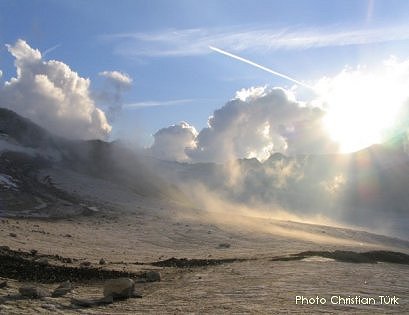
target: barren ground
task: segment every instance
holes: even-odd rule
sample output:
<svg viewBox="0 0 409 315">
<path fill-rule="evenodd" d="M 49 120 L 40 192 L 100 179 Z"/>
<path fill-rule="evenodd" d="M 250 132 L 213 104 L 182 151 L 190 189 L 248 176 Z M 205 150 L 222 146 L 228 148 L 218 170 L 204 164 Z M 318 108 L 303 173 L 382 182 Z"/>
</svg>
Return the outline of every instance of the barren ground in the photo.
<svg viewBox="0 0 409 315">
<path fill-rule="evenodd" d="M 187 209 L 171 202 L 150 200 L 102 183 L 87 183 L 83 180 L 84 186 L 75 190 L 90 203 L 94 202 L 98 210 L 95 214 L 73 218 L 57 219 L 22 218 L 4 218 L 0 223 L 0 233 L 1 245 L 26 252 L 35 249 L 39 255 L 57 255 L 74 259 L 72 263 L 66 263 L 50 258 L 49 264 L 64 265 L 78 267 L 82 261 L 90 261 L 93 267 L 136 272 L 153 269 L 161 272 L 163 281 L 150 283 L 138 283 L 137 287 L 144 297 L 140 299 L 131 299 L 104 306 L 84 308 L 71 305 L 70 298 L 92 298 L 101 296 L 102 284 L 100 280 L 77 281 L 73 292 L 61 298 L 47 297 L 39 300 L 21 299 L 18 295 L 18 288 L 31 282 L 22 282 L 3 276 L 0 280 L 8 280 L 8 286 L 0 289 L 0 313 L 10 314 L 229 314 L 320 313 L 344 313 L 348 311 L 365 314 L 388 313 L 404 314 L 409 312 L 409 265 L 386 263 L 371 264 L 342 262 L 316 257 L 295 261 L 271 261 L 273 257 L 287 255 L 309 250 L 352 250 L 358 252 L 379 249 L 409 253 L 409 242 L 349 229 L 305 224 L 262 218 L 215 213 L 204 213 L 199 210 Z M 165 260 L 172 257 L 206 259 L 236 258 L 244 260 L 214 265 L 184 268 L 151 266 L 150 262 Z M 334 305 L 329 302 L 331 295 L 373 297 L 386 295 L 399 297 L 399 305 Z M 297 295 L 325 297 L 328 301 L 323 305 L 302 305 L 294 303 Z M 66 182 L 54 180 L 63 188 L 73 187 L 66 175 Z M 57 283 L 35 283 L 50 290 L 56 287 Z M 101 267 L 98 263 L 102 257 L 108 263 Z"/>
</svg>

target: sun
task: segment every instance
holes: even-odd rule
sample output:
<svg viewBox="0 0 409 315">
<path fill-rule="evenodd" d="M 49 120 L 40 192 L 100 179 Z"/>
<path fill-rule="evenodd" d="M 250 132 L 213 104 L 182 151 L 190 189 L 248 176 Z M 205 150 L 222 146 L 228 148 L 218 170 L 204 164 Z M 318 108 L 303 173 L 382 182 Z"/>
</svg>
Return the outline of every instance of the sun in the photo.
<svg viewBox="0 0 409 315">
<path fill-rule="evenodd" d="M 406 96 L 405 90 L 399 88 L 399 84 L 390 80 L 386 77 L 380 75 L 370 74 L 365 74 L 359 70 L 353 71 L 344 71 L 339 75 L 333 79 L 322 82 L 318 85 L 318 89 L 321 99 L 325 105 L 326 114 L 324 118 L 324 123 L 325 127 L 332 139 L 338 143 L 340 148 L 340 152 L 345 153 L 353 152 L 383 141 L 386 132 L 392 128 L 398 116 L 399 111 Z"/>
</svg>

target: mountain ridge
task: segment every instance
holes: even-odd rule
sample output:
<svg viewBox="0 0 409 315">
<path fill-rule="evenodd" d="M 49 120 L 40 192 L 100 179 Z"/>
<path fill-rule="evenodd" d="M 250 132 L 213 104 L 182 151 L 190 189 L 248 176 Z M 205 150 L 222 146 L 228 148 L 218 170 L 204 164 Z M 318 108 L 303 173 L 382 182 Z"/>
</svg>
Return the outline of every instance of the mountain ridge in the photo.
<svg viewBox="0 0 409 315">
<path fill-rule="evenodd" d="M 345 224 L 351 223 L 370 228 L 378 228 L 384 231 L 395 230 L 396 223 L 399 236 L 409 225 L 403 218 L 408 216 L 409 198 L 403 188 L 409 186 L 409 159 L 404 146 L 404 135 L 400 135 L 383 144 L 377 144 L 353 153 L 341 154 L 287 156 L 276 152 L 263 162 L 253 159 L 237 159 L 225 164 L 207 163 L 194 164 L 162 161 L 136 153 L 117 142 L 107 142 L 100 140 L 75 141 L 58 138 L 30 121 L 9 110 L 0 109 L 0 130 L 2 134 L 1 142 L 20 146 L 20 153 L 6 148 L 0 151 L 0 172 L 3 176 L 0 192 L 4 203 L 19 204 L 16 200 L 21 192 L 5 186 L 8 179 L 29 185 L 26 192 L 32 208 L 39 207 L 37 200 L 48 200 L 48 204 L 63 203 L 79 204 L 74 197 L 51 186 L 47 175 L 39 176 L 41 169 L 53 169 L 53 175 L 62 178 L 65 170 L 117 184 L 144 198 L 175 200 L 188 204 L 195 201 L 189 197 L 199 185 L 229 203 L 246 205 L 251 208 L 260 208 L 273 212 L 279 208 L 304 218 L 321 215 Z M 31 188 L 35 198 L 29 198 Z"/>
</svg>

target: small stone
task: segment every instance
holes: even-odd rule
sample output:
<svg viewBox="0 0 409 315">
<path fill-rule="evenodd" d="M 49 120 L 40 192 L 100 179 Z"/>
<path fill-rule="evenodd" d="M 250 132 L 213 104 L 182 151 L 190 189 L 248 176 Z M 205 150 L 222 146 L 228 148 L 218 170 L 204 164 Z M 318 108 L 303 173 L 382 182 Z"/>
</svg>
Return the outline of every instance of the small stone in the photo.
<svg viewBox="0 0 409 315">
<path fill-rule="evenodd" d="M 10 232 L 9 235 L 11 237 L 17 237 L 17 234 L 16 233 Z"/>
<path fill-rule="evenodd" d="M 55 305 L 51 304 L 42 304 L 41 307 L 50 311 L 56 311 L 57 309 L 57 307 Z"/>
<path fill-rule="evenodd" d="M 72 304 L 83 307 L 91 307 L 96 305 L 96 304 L 95 300 L 84 299 L 80 299 L 72 298 L 71 300 L 71 304 Z"/>
<path fill-rule="evenodd" d="M 35 261 L 41 265 L 48 265 L 48 259 L 43 257 L 38 259 Z"/>
<path fill-rule="evenodd" d="M 34 249 L 32 249 L 31 251 L 30 249 L 30 254 L 34 256 L 38 253 L 38 251 Z"/>
<path fill-rule="evenodd" d="M 61 288 L 57 288 L 53 291 L 51 296 L 54 297 L 54 298 L 63 296 L 72 291 L 71 289 Z"/>
<path fill-rule="evenodd" d="M 85 261 L 80 263 L 80 267 L 87 267 L 91 266 L 91 263 L 89 261 Z"/>
<path fill-rule="evenodd" d="M 63 296 L 68 293 L 72 291 L 73 288 L 71 283 L 68 279 L 67 281 L 61 283 L 53 292 L 51 296 L 54 297 L 59 297 Z"/>
<path fill-rule="evenodd" d="M 115 279 L 107 280 L 104 285 L 103 292 L 104 297 L 112 296 L 113 299 L 127 298 L 132 297 L 133 294 L 135 289 L 135 284 L 133 280 L 128 278 L 119 278 Z"/>
<path fill-rule="evenodd" d="M 110 296 L 108 296 L 98 299 L 97 302 L 98 305 L 111 304 L 113 303 L 113 298 L 110 294 Z"/>
<path fill-rule="evenodd" d="M 218 246 L 218 248 L 230 248 L 231 246 L 231 244 L 227 243 L 220 243 Z"/>
<path fill-rule="evenodd" d="M 105 259 L 103 258 L 101 258 L 99 262 L 100 265 L 105 265 L 107 263 Z"/>
<path fill-rule="evenodd" d="M 45 289 L 38 287 L 33 287 L 27 286 L 29 287 L 21 287 L 20 286 L 19 291 L 21 295 L 29 298 L 33 298 L 37 299 L 49 296 L 49 294 Z"/>
<path fill-rule="evenodd" d="M 133 298 L 142 298 L 142 294 L 141 294 L 138 292 L 134 291 L 134 293 L 133 291 L 130 297 Z"/>
<path fill-rule="evenodd" d="M 61 283 L 60 284 L 57 288 L 68 288 L 72 289 L 72 283 L 68 280 L 66 281 L 65 281 Z"/>
<path fill-rule="evenodd" d="M 1 281 L 0 284 L 0 288 L 4 288 L 7 287 L 7 281 Z"/>
<path fill-rule="evenodd" d="M 147 271 L 145 274 L 146 281 L 149 282 L 156 282 L 161 281 L 161 276 L 160 272 L 156 271 Z"/>
<path fill-rule="evenodd" d="M 64 263 L 73 263 L 73 262 L 72 258 L 68 257 L 67 258 L 63 258 L 60 260 Z"/>
<path fill-rule="evenodd" d="M 113 298 L 112 296 L 109 296 L 98 299 L 80 299 L 72 298 L 71 300 L 71 304 L 83 307 L 91 307 L 101 305 L 112 304 L 113 302 Z"/>
</svg>

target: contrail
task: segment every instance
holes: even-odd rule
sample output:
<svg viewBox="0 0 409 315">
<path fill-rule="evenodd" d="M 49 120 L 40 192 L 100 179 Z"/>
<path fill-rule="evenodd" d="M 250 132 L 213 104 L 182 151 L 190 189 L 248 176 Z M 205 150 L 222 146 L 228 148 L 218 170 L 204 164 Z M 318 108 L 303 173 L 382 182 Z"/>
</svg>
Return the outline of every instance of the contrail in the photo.
<svg viewBox="0 0 409 315">
<path fill-rule="evenodd" d="M 43 57 L 47 55 L 48 54 L 61 46 L 61 44 L 58 44 L 54 46 L 45 50 L 42 54 Z"/>
<path fill-rule="evenodd" d="M 270 73 L 288 80 L 304 87 L 314 90 L 315 89 L 311 86 L 301 82 L 286 75 L 273 70 L 256 63 L 249 60 L 233 54 L 213 46 L 208 46 L 210 49 L 214 51 L 230 57 L 243 62 L 251 65 L 258 68 Z"/>
</svg>

